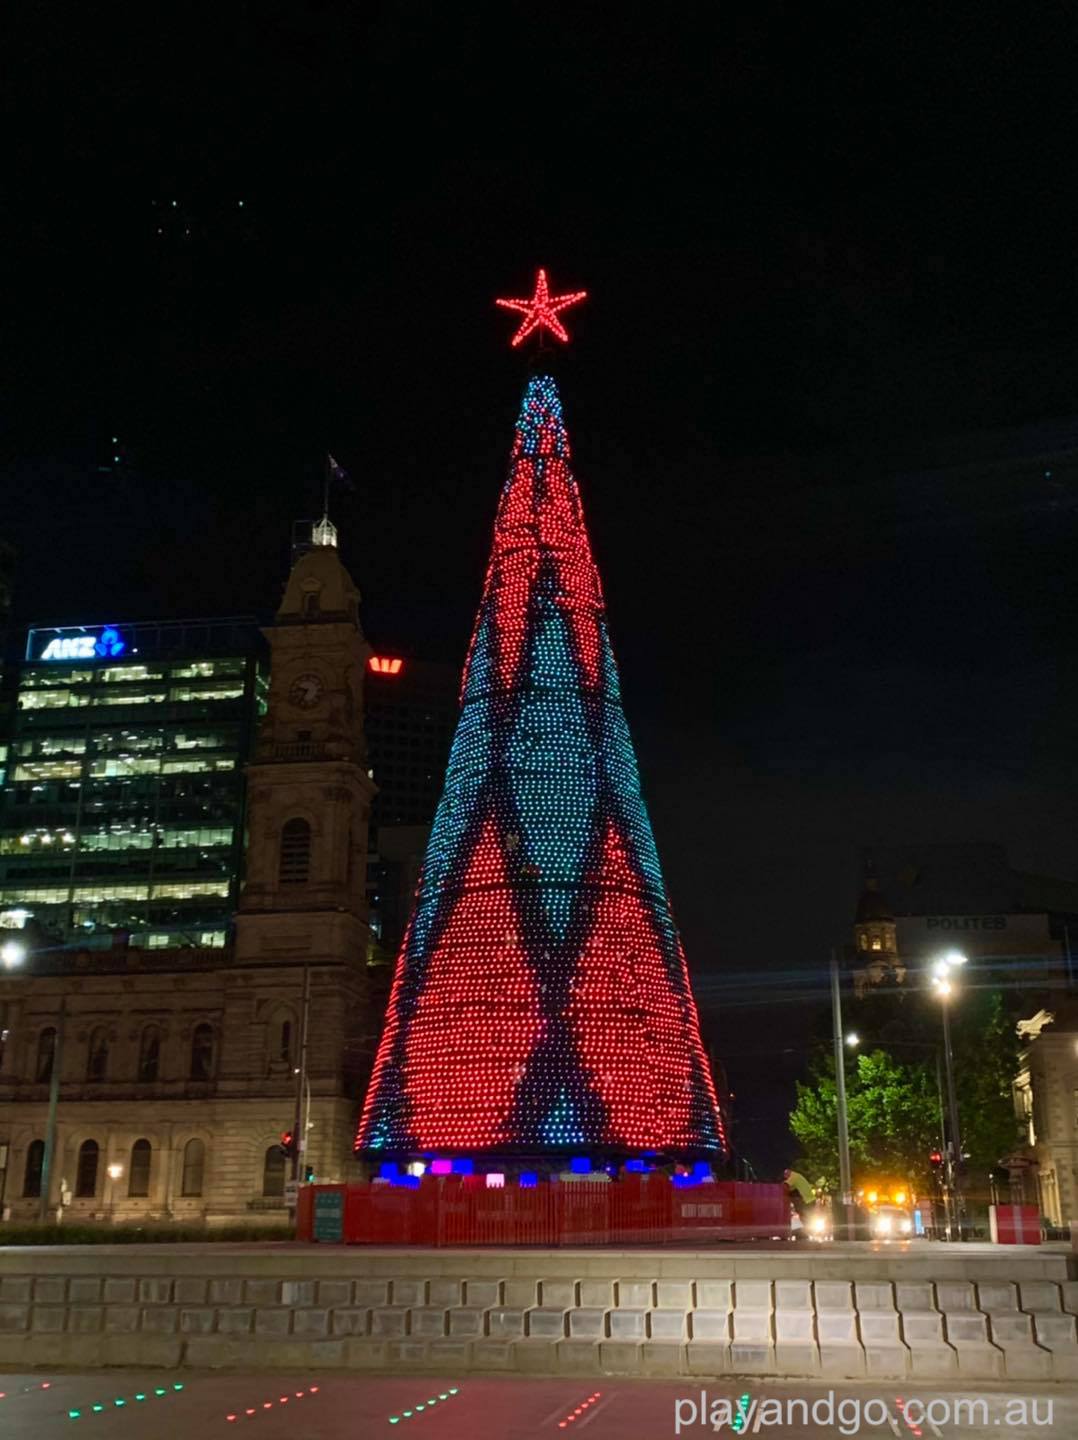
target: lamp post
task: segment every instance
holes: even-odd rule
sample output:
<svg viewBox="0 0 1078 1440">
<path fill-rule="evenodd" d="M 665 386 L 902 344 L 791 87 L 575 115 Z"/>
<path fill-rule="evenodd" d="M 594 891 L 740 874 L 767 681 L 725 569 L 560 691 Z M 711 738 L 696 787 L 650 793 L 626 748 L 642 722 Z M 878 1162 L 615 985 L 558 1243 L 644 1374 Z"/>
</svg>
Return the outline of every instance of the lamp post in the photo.
<svg viewBox="0 0 1078 1440">
<path fill-rule="evenodd" d="M 836 1099 L 841 1200 L 844 1218 L 844 1239 L 854 1239 L 853 1202 L 845 1079 L 844 1042 L 842 1028 L 840 982 L 837 950 L 831 949 L 830 972 L 835 1070 L 836 1074 Z"/>
<path fill-rule="evenodd" d="M 954 1225 L 959 1240 L 965 1239 L 964 1208 L 960 1182 L 962 1150 L 950 1023 L 950 1003 L 955 990 L 953 971 L 967 963 L 965 955 L 952 950 L 936 960 L 932 968 L 932 989 L 941 1002 L 944 1058 L 948 1100 L 949 1142 L 947 1153 L 947 1166 L 949 1185 L 954 1207 Z"/>
<path fill-rule="evenodd" d="M 109 1180 L 109 1193 L 107 1210 L 110 1224 L 114 1214 L 114 1196 L 116 1182 L 120 1180 L 124 1172 L 124 1165 L 118 1162 L 112 1162 L 107 1165 L 107 1173 Z"/>
</svg>

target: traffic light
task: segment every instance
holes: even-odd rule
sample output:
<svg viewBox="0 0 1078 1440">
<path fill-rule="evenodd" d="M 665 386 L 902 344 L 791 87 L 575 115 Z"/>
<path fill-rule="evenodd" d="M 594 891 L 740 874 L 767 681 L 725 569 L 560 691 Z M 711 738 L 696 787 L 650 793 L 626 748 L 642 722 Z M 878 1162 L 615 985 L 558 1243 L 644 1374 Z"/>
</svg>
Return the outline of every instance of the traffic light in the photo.
<svg viewBox="0 0 1078 1440">
<path fill-rule="evenodd" d="M 290 1158 L 296 1154 L 296 1145 L 294 1135 L 291 1130 L 281 1132 L 279 1148 L 284 1156 Z"/>
<path fill-rule="evenodd" d="M 943 1161 L 943 1154 L 938 1148 L 931 1150 L 929 1158 L 933 1169 L 938 1171 L 942 1167 Z"/>
</svg>

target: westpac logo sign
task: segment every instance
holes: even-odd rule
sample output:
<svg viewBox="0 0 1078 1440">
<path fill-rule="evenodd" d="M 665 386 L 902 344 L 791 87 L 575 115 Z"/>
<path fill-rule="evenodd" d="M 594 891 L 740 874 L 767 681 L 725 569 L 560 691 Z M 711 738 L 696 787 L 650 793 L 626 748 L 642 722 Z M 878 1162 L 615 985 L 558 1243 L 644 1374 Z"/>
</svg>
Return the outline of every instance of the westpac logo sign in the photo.
<svg viewBox="0 0 1078 1440">
<path fill-rule="evenodd" d="M 107 659 L 121 656 L 127 649 L 126 643 L 115 626 L 105 626 L 99 630 L 55 635 L 47 643 L 38 658 L 46 661 Z"/>
</svg>

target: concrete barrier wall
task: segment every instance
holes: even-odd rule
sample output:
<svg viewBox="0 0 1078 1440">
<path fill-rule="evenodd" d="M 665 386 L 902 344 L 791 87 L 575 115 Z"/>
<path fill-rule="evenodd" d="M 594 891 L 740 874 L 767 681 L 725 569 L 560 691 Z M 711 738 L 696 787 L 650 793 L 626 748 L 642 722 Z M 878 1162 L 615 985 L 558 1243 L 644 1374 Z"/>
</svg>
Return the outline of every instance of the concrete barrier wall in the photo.
<svg viewBox="0 0 1078 1440">
<path fill-rule="evenodd" d="M 238 1368 L 314 1367 L 377 1371 L 665 1376 L 936 1377 L 1051 1379 L 1078 1378 L 1078 1280 L 1069 1279 L 1067 1255 L 983 1247 L 920 1247 L 912 1253 L 863 1250 L 671 1252 L 409 1251 L 210 1246 L 98 1247 L 0 1251 L 0 1362 L 5 1368 L 126 1366 Z"/>
</svg>

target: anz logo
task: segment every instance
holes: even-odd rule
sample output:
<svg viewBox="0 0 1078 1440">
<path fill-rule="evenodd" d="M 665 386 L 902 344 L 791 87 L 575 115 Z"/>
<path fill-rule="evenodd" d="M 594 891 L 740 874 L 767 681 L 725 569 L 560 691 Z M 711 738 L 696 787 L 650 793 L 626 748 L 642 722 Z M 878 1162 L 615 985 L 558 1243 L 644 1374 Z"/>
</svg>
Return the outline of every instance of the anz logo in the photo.
<svg viewBox="0 0 1078 1440">
<path fill-rule="evenodd" d="M 128 646 L 114 626 L 107 626 L 97 633 L 84 633 L 56 636 L 48 642 L 40 656 L 41 660 L 74 660 L 115 658 L 125 653 Z"/>
</svg>

